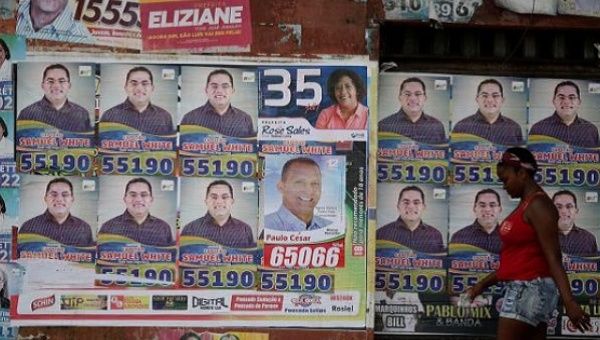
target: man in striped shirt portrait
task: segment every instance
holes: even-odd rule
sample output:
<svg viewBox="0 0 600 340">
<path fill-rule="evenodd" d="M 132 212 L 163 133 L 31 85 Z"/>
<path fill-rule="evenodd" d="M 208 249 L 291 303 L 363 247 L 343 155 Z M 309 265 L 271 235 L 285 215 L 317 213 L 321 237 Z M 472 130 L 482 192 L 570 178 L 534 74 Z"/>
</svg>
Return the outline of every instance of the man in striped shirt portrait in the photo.
<svg viewBox="0 0 600 340">
<path fill-rule="evenodd" d="M 23 0 L 18 7 L 16 33 L 25 37 L 35 39 L 54 40 L 81 43 L 94 43 L 95 39 L 90 33 L 84 24 L 79 21 L 74 20 L 74 15 L 73 11 L 68 4 L 68 0 Z"/>
<path fill-rule="evenodd" d="M 118 235 L 126 237 L 143 245 L 165 247 L 174 246 L 175 242 L 172 235 L 171 226 L 165 221 L 149 213 L 154 201 L 151 184 L 147 179 L 139 177 L 132 179 L 126 184 L 125 191 L 123 198 L 126 208 L 123 214 L 117 216 L 103 223 L 98 234 L 99 236 L 107 234 Z"/>
<path fill-rule="evenodd" d="M 521 128 L 518 123 L 501 113 L 502 106 L 505 100 L 502 85 L 498 80 L 490 78 L 479 83 L 475 99 L 479 108 L 476 113 L 458 121 L 452 130 L 452 135 L 459 133 L 471 134 L 482 138 L 492 143 L 508 146 L 520 146 L 524 144 L 523 134 Z"/>
<path fill-rule="evenodd" d="M 41 85 L 44 95 L 42 99 L 28 106 L 21 110 L 17 118 L 17 125 L 24 120 L 31 120 L 41 122 L 58 129 L 73 132 L 89 132 L 93 131 L 89 112 L 83 107 L 69 100 L 68 96 L 71 89 L 70 74 L 68 68 L 61 64 L 54 64 L 47 66 L 44 70 Z"/>
<path fill-rule="evenodd" d="M 500 195 L 493 189 L 488 188 L 479 191 L 476 193 L 473 207 L 473 211 L 476 217 L 473 223 L 459 230 L 452 235 L 450 243 L 469 244 L 491 253 L 499 254 L 501 245 L 499 230 L 499 221 L 502 210 Z"/>
<path fill-rule="evenodd" d="M 100 122 L 109 122 L 122 124 L 144 133 L 162 136 L 168 136 L 173 135 L 177 132 L 173 125 L 172 116 L 168 111 L 150 101 L 154 93 L 154 78 L 152 72 L 147 67 L 141 66 L 137 66 L 130 69 L 127 73 L 124 87 L 127 97 L 124 102 L 113 107 L 105 111 L 100 118 Z"/>
<path fill-rule="evenodd" d="M 563 81 L 556 85 L 552 102 L 554 106 L 555 110 L 552 115 L 537 122 L 532 126 L 529 135 L 540 135 L 552 137 L 567 144 L 579 147 L 594 148 L 600 146 L 600 141 L 598 129 L 593 123 L 580 117 L 578 111 L 581 105 L 581 98 L 579 86 L 575 83 L 571 81 Z"/>
<path fill-rule="evenodd" d="M 235 202 L 234 197 L 233 189 L 230 183 L 224 180 L 217 180 L 210 183 L 206 190 L 205 202 L 207 211 L 205 215 L 185 225 L 180 236 L 194 236 L 201 237 L 227 247 L 238 248 L 251 248 L 256 246 L 251 228 L 248 224 L 231 216 L 231 211 Z"/>
<path fill-rule="evenodd" d="M 590 232 L 581 227 L 576 225 L 576 220 L 579 215 L 579 211 L 576 194 L 569 190 L 560 190 L 552 196 L 553 202 L 558 211 L 559 215 L 558 225 L 559 231 L 559 240 L 561 251 L 565 254 L 576 256 L 586 256 L 590 257 L 598 255 L 598 249 L 595 236 Z"/>
<path fill-rule="evenodd" d="M 394 133 L 411 139 L 418 143 L 433 144 L 443 144 L 447 142 L 444 126 L 437 118 L 424 112 L 425 104 L 427 100 L 427 95 L 425 82 L 419 78 L 415 77 L 411 77 L 402 81 L 399 88 L 398 99 L 401 108 L 395 113 L 379 121 L 378 126 L 378 131 Z"/>
<path fill-rule="evenodd" d="M 24 222 L 18 231 L 19 237 L 24 234 L 34 234 L 45 237 L 51 240 L 64 245 L 80 247 L 87 247 L 95 245 L 90 225 L 83 220 L 71 214 L 71 209 L 74 202 L 73 187 L 72 183 L 66 178 L 60 177 L 49 181 L 46 187 L 44 199 L 47 208 L 45 212 Z"/>
<path fill-rule="evenodd" d="M 231 105 L 231 100 L 235 92 L 233 77 L 231 73 L 224 69 L 217 69 L 210 72 L 207 78 L 205 90 L 208 100 L 206 104 L 195 109 L 185 114 L 180 125 L 197 125 L 205 127 L 225 136 L 241 138 L 254 137 L 256 134 L 253 127 L 252 117 L 246 112 Z"/>
<path fill-rule="evenodd" d="M 422 189 L 418 186 L 410 185 L 401 189 L 398 195 L 397 208 L 399 215 L 397 219 L 379 228 L 376 233 L 376 239 L 394 242 L 418 252 L 429 253 L 441 253 L 445 251 L 442 234 L 436 227 L 427 224 L 421 219 L 426 208 L 425 195 Z"/>
</svg>

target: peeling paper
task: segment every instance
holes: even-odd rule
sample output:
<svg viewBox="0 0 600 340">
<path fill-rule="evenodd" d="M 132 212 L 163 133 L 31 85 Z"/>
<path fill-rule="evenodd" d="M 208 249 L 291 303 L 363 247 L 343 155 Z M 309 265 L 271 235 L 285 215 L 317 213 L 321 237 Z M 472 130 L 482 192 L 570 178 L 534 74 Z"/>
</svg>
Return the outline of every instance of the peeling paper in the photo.
<svg viewBox="0 0 600 340">
<path fill-rule="evenodd" d="M 558 5 L 558 14 L 575 15 L 587 16 L 596 17 L 600 17 L 600 1 L 596 0 L 559 0 Z"/>
<path fill-rule="evenodd" d="M 523 14 L 536 14 L 557 15 L 557 0 L 494 0 L 496 6 L 518 13 Z"/>
<path fill-rule="evenodd" d="M 476 10 L 482 3 L 483 0 L 382 0 L 385 13 L 386 20 L 422 20 L 420 21 L 434 20 L 439 22 L 462 23 L 469 22 Z"/>
</svg>

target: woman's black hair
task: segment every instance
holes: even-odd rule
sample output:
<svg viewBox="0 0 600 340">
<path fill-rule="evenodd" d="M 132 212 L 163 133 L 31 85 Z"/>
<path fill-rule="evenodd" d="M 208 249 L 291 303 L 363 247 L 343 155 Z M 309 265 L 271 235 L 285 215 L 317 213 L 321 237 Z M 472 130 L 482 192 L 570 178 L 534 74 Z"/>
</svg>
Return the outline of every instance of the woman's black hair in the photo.
<svg viewBox="0 0 600 340">
<path fill-rule="evenodd" d="M 508 166 L 512 167 L 516 170 L 521 168 L 527 171 L 528 174 L 532 177 L 534 176 L 538 168 L 537 162 L 534 156 L 528 149 L 521 147 L 511 147 L 506 150 L 503 154 L 502 158 L 498 164 L 498 166 Z"/>
<path fill-rule="evenodd" d="M 0 126 L 2 127 L 3 131 L 2 135 L 3 137 L 7 137 L 8 135 L 8 131 L 7 126 L 3 118 L 1 116 L 0 118 Z"/>
<path fill-rule="evenodd" d="M 340 79 L 345 76 L 349 77 L 356 89 L 356 93 L 357 101 L 361 102 L 366 95 L 366 88 L 362 80 L 359 75 L 355 72 L 351 70 L 347 69 L 336 69 L 329 77 L 327 83 L 328 94 L 331 99 L 333 103 L 337 103 L 337 99 L 335 97 L 335 88 Z"/>
<path fill-rule="evenodd" d="M 0 204 L 1 206 L 0 211 L 2 214 L 6 213 L 6 205 L 4 200 L 1 194 L 0 195 Z"/>
<path fill-rule="evenodd" d="M 5 58 L 6 60 L 10 60 L 11 56 L 10 51 L 7 44 L 6 43 L 3 39 L 0 39 L 0 47 L 1 45 L 5 53 Z"/>
</svg>

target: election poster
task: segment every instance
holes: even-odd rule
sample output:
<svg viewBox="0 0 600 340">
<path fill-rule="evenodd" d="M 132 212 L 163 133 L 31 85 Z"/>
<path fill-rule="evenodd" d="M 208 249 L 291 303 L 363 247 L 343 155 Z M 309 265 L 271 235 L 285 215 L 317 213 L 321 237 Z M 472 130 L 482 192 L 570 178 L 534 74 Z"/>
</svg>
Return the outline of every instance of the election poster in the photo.
<svg viewBox="0 0 600 340">
<path fill-rule="evenodd" d="M 379 206 L 377 213 L 376 249 L 375 302 L 375 325 L 383 331 L 392 332 L 410 332 L 426 330 L 431 313 L 446 299 L 446 269 L 444 263 L 447 252 L 448 218 L 447 212 L 448 188 L 440 185 L 429 184 L 411 185 L 396 183 L 379 183 L 377 190 Z"/>
<path fill-rule="evenodd" d="M 15 158 L 14 154 L 15 152 L 15 124 L 14 113 L 10 110 L 0 110 L 0 163 L 13 165 Z M 12 82 L 0 82 L 0 86 L 7 85 L 12 87 Z M 6 87 L 2 87 L 0 91 L 8 89 Z M 5 105 L 6 106 L 12 107 L 12 103 Z M 8 99 L 13 97 L 4 97 Z"/>
<path fill-rule="evenodd" d="M 16 263 L 10 262 L 2 262 L 0 265 L 0 339 L 12 340 L 18 338 L 18 328 L 10 323 L 10 316 L 11 304 L 13 304 L 13 297 L 16 297 L 20 293 L 22 281 L 23 270 Z"/>
<path fill-rule="evenodd" d="M 37 39 L 128 48 L 141 50 L 141 27 L 139 15 L 139 1 L 135 0 L 118 1 L 108 0 L 67 0 L 51 2 L 43 2 L 27 0 L 20 0 L 17 12 L 17 18 L 16 34 L 31 39 Z M 53 19 L 48 21 L 48 17 Z"/>
<path fill-rule="evenodd" d="M 254 290 L 257 285 L 256 279 L 257 267 L 261 262 L 262 253 L 257 246 L 258 232 L 258 183 L 254 179 L 191 178 L 180 178 L 181 183 L 180 206 L 179 259 L 181 283 L 182 287 L 195 288 L 245 289 Z"/>
<path fill-rule="evenodd" d="M 284 66 L 280 67 L 260 66 L 258 70 L 259 74 L 259 90 L 260 96 L 259 105 L 258 140 L 263 141 L 271 140 L 342 141 L 366 141 L 367 137 L 368 105 L 367 100 L 368 68 L 355 66 L 340 67 L 326 66 Z"/>
<path fill-rule="evenodd" d="M 0 262 L 5 261 L 9 261 L 12 257 L 12 228 L 18 225 L 20 202 L 20 190 L 17 188 L 6 187 L 2 186 L 0 189 Z M 0 173 L 0 176 L 4 176 L 4 173 Z"/>
<path fill-rule="evenodd" d="M 450 158 L 452 165 L 452 179 L 454 183 L 494 184 L 497 180 L 495 166 L 504 151 L 510 147 L 525 145 L 526 132 L 524 128 L 527 121 L 527 79 L 522 78 L 502 77 L 467 76 L 453 76 L 453 108 L 451 116 L 452 126 L 450 141 Z"/>
<path fill-rule="evenodd" d="M 501 243 L 499 229 L 499 224 L 516 208 L 518 201 L 509 198 L 501 186 L 493 185 L 465 185 L 454 185 L 450 189 L 449 218 L 449 231 L 450 235 L 448 263 L 448 280 L 450 299 L 453 308 L 462 308 L 462 315 L 457 315 L 458 322 L 445 322 L 440 330 L 455 333 L 465 332 L 460 326 L 467 324 L 471 324 L 470 332 L 480 334 L 488 334 L 489 330 L 495 328 L 499 313 L 498 302 L 504 292 L 502 283 L 495 285 L 471 302 L 465 301 L 465 292 L 467 288 L 472 286 L 498 268 Z M 473 308 L 479 308 L 479 313 L 469 313 Z"/>
<path fill-rule="evenodd" d="M 175 283 L 177 276 L 176 269 L 177 253 L 175 233 L 176 232 L 177 179 L 172 177 L 100 176 L 99 181 L 97 252 L 96 270 L 98 274 L 119 274 L 126 280 L 100 280 L 97 284 L 103 286 L 169 286 Z"/>
<path fill-rule="evenodd" d="M 83 174 L 90 176 L 94 173 L 95 139 L 94 125 L 95 119 L 95 75 L 96 65 L 92 63 L 73 63 L 63 64 L 51 62 L 17 63 L 17 91 L 15 107 L 16 111 L 16 158 L 18 171 L 24 173 L 71 175 Z"/>
<path fill-rule="evenodd" d="M 584 311 L 590 315 L 592 320 L 597 320 L 600 316 L 597 303 L 598 287 L 600 280 L 598 265 L 600 264 L 597 241 L 600 235 L 598 190 L 589 188 L 556 186 L 544 188 L 551 198 L 559 214 L 558 227 L 558 236 L 562 257 L 563 265 L 568 277 L 573 295 Z M 560 321 L 561 334 L 574 335 L 574 328 L 568 318 L 562 305 L 558 308 Z M 600 333 L 594 325 L 589 335 L 597 337 Z M 593 326 L 597 321 L 592 321 Z"/>
<path fill-rule="evenodd" d="M 235 177 L 248 178 L 255 177 L 257 172 L 257 152 L 256 131 L 258 111 L 258 79 L 255 68 L 237 68 L 181 66 L 181 101 L 179 123 L 180 128 L 179 141 L 179 164 L 182 176 L 196 176 Z"/>
<path fill-rule="evenodd" d="M 96 257 L 96 207 L 98 203 L 98 191 L 96 179 L 74 176 L 68 177 L 25 175 L 21 175 L 20 198 L 20 210 L 16 257 L 31 262 L 38 260 L 52 260 L 65 261 L 82 264 L 90 268 L 94 265 Z"/>
<path fill-rule="evenodd" d="M 292 299 L 292 305 L 284 309 L 290 314 L 312 316 L 330 314 L 360 319 L 360 309 L 365 301 L 358 282 L 350 278 L 366 271 L 366 225 L 367 157 L 366 146 L 368 113 L 367 86 L 370 82 L 367 68 L 356 66 L 329 66 L 306 65 L 297 67 L 259 66 L 259 114 L 258 125 L 259 157 L 262 162 L 260 177 L 260 238 L 263 246 L 263 262 L 259 272 L 262 278 L 261 290 L 296 292 L 300 295 Z"/>
<path fill-rule="evenodd" d="M 249 0 L 228 0 L 217 2 L 203 0 L 199 1 L 189 0 L 141 0 L 141 27 L 144 51 L 181 51 L 192 53 L 249 52 L 252 41 L 252 26 Z"/>
<path fill-rule="evenodd" d="M 380 75 L 378 128 L 377 179 L 381 182 L 426 183 L 446 184 L 448 165 L 448 136 L 450 115 L 451 77 L 446 75 L 436 75 L 393 73 L 386 72 Z"/>
<path fill-rule="evenodd" d="M 596 187 L 600 181 L 600 176 L 597 164 L 600 160 L 599 148 L 600 140 L 598 129 L 600 125 L 600 113 L 597 109 L 600 104 L 600 82 L 587 80 L 539 79 L 530 79 L 529 135 L 527 146 L 533 152 L 540 167 L 536 179 L 540 184 L 585 187 Z"/>
<path fill-rule="evenodd" d="M 25 38 L 16 35 L 0 34 L 0 82 L 13 80 L 13 64 L 18 61 L 25 59 L 26 51 L 26 45 Z M 1 96 L 11 96 L 12 92 L 2 91 Z M 4 110 L 3 106 L 6 104 L 2 103 L 0 109 Z M 2 9 L 0 4 L 0 18 Z"/>
<path fill-rule="evenodd" d="M 166 176 L 174 174 L 176 162 L 178 85 L 179 65 L 142 65 L 120 64 L 101 64 L 100 69 L 101 74 L 100 91 L 100 117 L 98 125 L 98 148 L 100 173 L 104 175 L 116 174 L 121 175 L 161 175 Z"/>
</svg>

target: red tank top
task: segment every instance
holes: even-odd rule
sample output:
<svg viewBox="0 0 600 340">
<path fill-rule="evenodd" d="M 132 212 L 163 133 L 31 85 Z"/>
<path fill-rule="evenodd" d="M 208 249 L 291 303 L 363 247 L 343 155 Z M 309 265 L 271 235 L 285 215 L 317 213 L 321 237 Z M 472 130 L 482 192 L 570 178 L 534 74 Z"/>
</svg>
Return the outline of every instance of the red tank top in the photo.
<svg viewBox="0 0 600 340">
<path fill-rule="evenodd" d="M 547 262 L 533 226 L 524 221 L 524 212 L 532 200 L 541 195 L 545 195 L 545 192 L 539 192 L 530 196 L 525 200 L 521 202 L 517 208 L 504 220 L 500 226 L 500 237 L 502 241 L 502 245 L 500 253 L 500 263 L 499 268 L 496 273 L 497 277 L 500 281 L 516 280 L 531 280 L 540 277 L 547 277 L 551 276 Z"/>
</svg>

